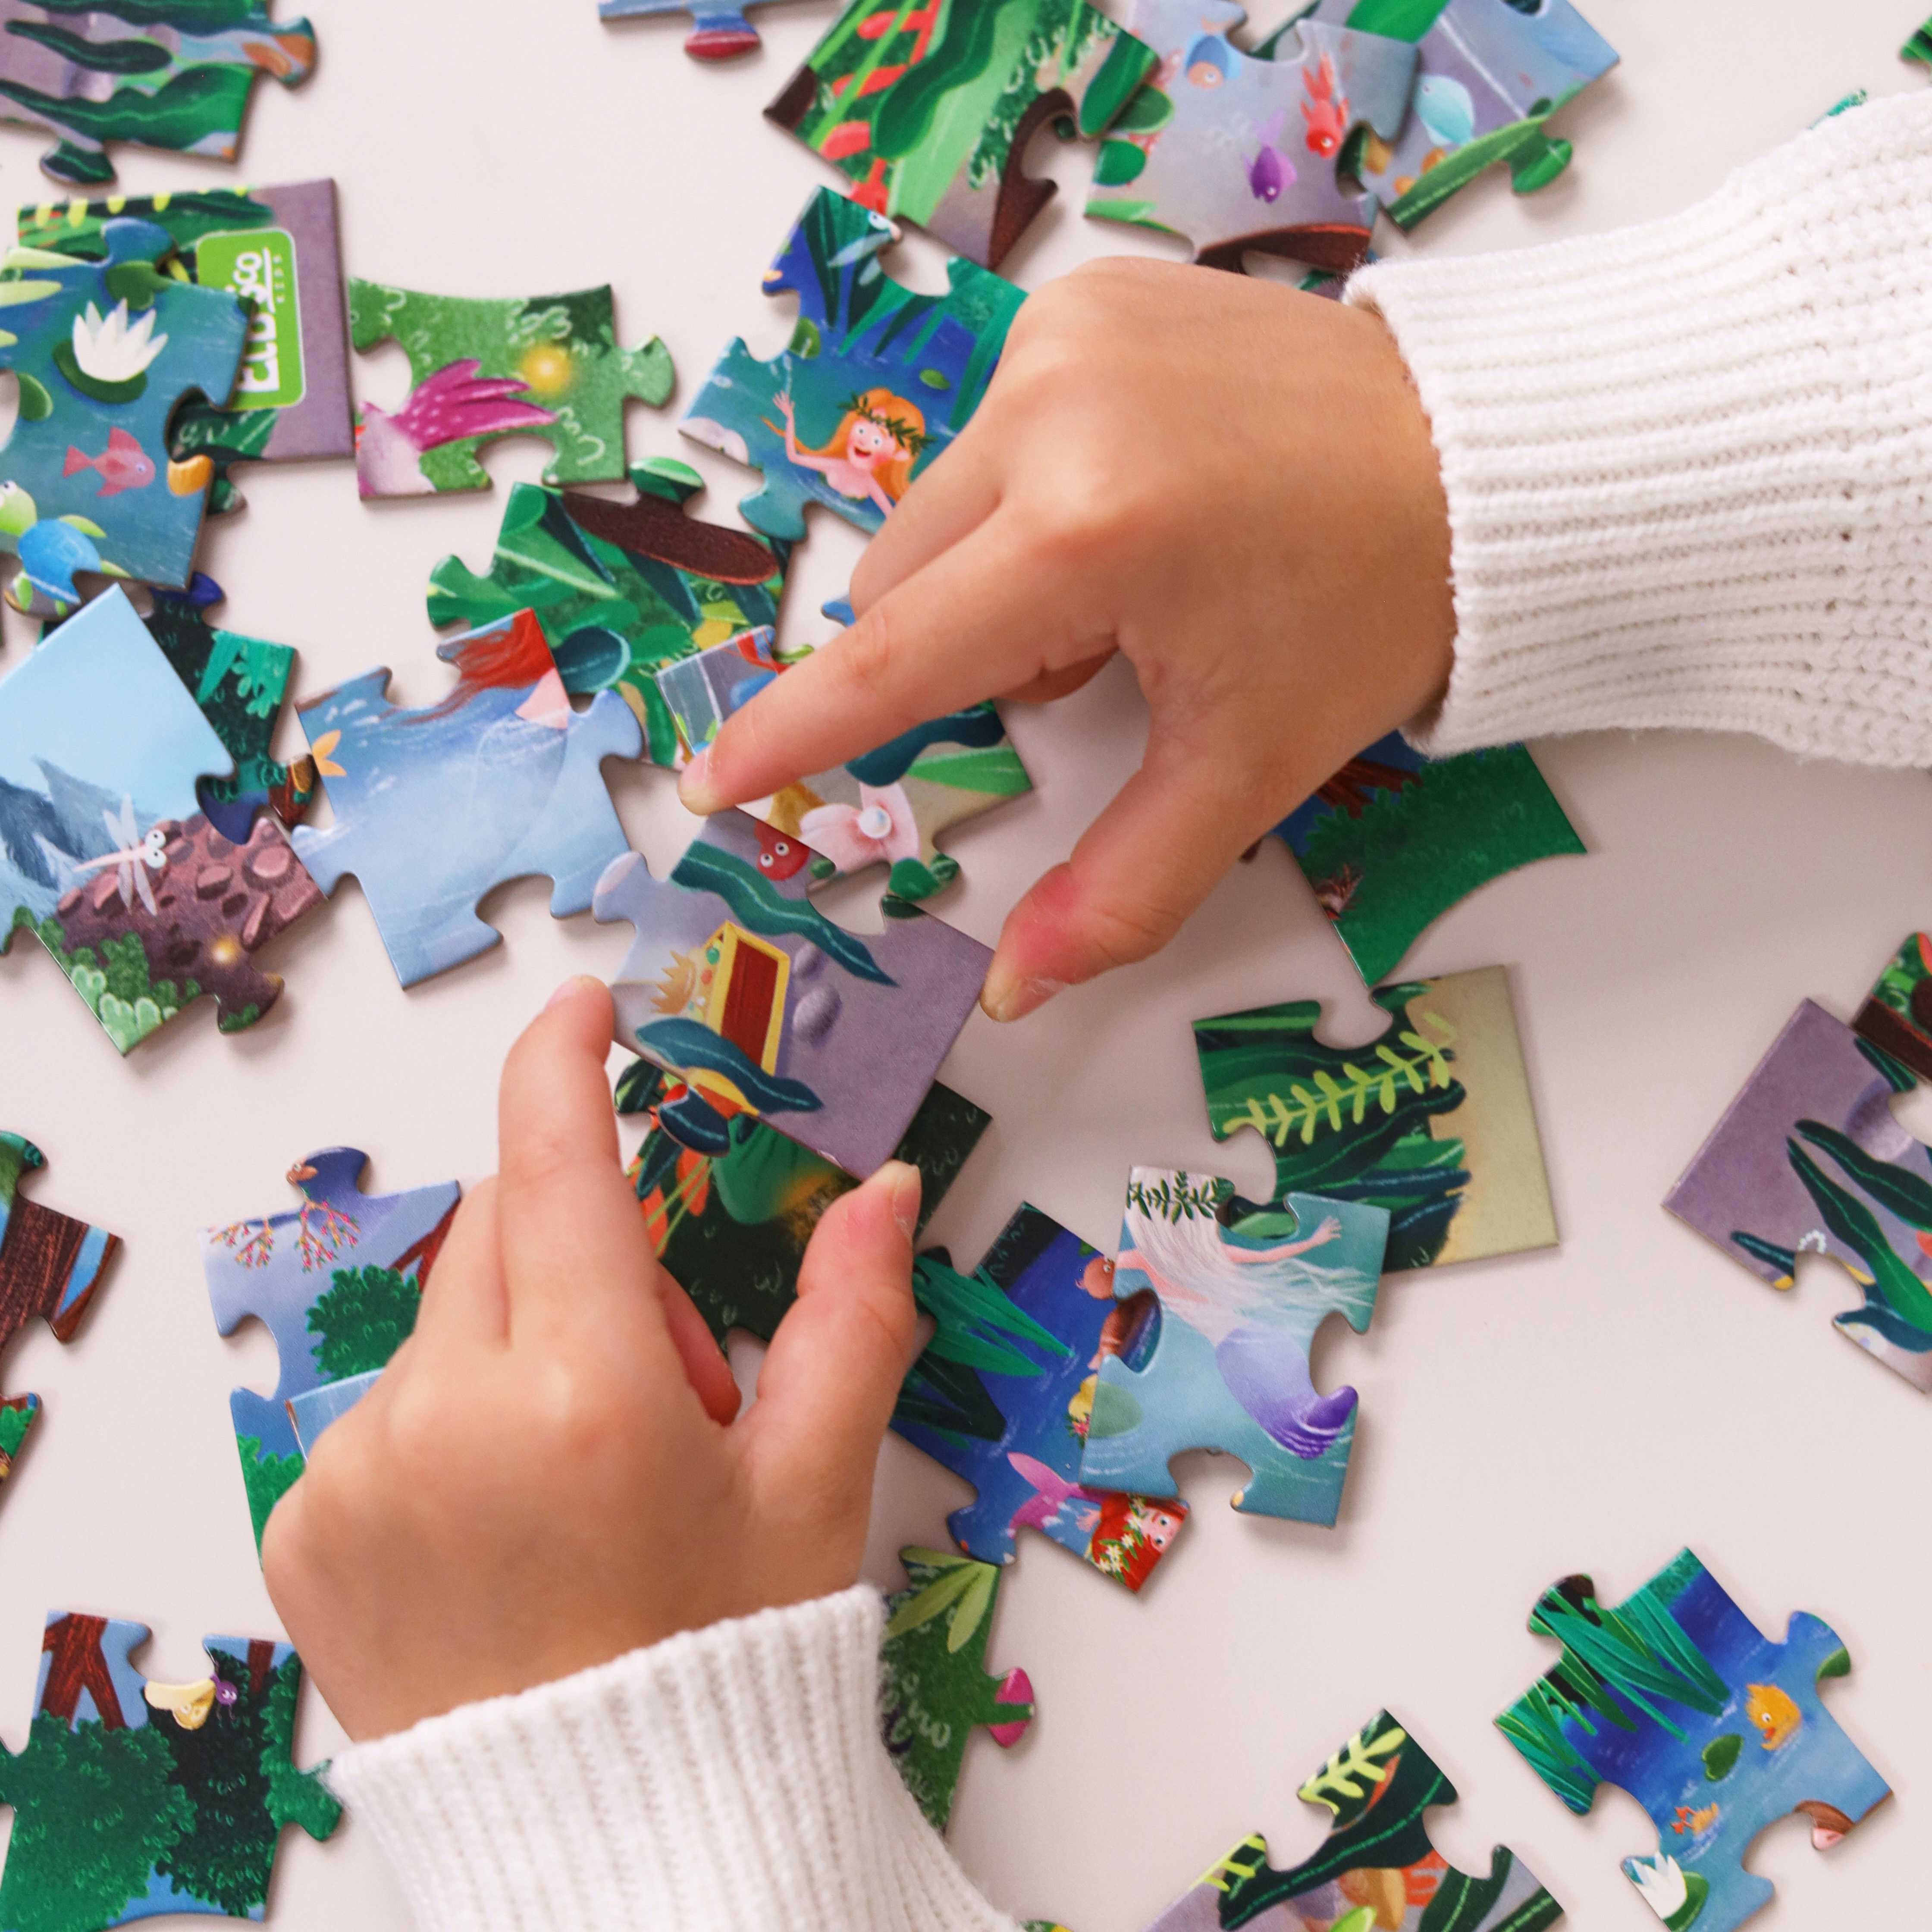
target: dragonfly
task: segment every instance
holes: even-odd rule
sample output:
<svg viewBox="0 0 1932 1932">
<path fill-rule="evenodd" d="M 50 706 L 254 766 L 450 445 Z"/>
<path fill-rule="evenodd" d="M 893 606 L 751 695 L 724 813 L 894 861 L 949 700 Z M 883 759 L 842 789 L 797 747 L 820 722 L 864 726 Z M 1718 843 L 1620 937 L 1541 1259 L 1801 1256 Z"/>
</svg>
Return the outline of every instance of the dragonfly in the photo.
<svg viewBox="0 0 1932 1932">
<path fill-rule="evenodd" d="M 104 809 L 103 816 L 110 838 L 122 842 L 118 848 L 82 862 L 74 868 L 82 874 L 112 866 L 116 868 L 118 886 L 124 905 L 132 908 L 136 892 L 149 914 L 158 916 L 158 908 L 148 874 L 165 869 L 166 837 L 158 824 L 151 828 L 143 837 L 139 832 L 130 796 L 124 794 L 118 813 Z"/>
</svg>

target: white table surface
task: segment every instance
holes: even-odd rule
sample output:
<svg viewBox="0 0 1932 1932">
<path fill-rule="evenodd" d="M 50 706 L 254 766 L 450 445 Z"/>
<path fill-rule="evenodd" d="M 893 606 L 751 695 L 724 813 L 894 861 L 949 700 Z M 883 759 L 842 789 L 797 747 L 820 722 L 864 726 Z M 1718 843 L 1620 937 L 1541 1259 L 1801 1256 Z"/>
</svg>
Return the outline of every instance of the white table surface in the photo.
<svg viewBox="0 0 1932 1932">
<path fill-rule="evenodd" d="M 1654 1925 L 1617 1862 L 1654 1844 L 1635 1802 L 1606 1787 L 1587 1821 L 1567 1814 L 1490 1724 L 1555 1657 L 1523 1623 L 1544 1586 L 1586 1568 L 1617 1598 L 1689 1543 L 1763 1628 L 1808 1608 L 1842 1634 L 1856 1666 L 1828 1701 L 1898 1796 L 1827 1858 L 1790 1820 L 1765 1835 L 1751 1862 L 1780 1888 L 1766 1927 L 1904 1926 L 1918 1918 L 1932 1784 L 1926 1398 L 1831 1332 L 1850 1285 L 1822 1262 L 1780 1298 L 1663 1213 L 1663 1193 L 1801 996 L 1847 1016 L 1894 946 L 1927 915 L 1932 814 L 1924 776 L 1808 765 L 1744 740 L 1596 735 L 1538 746 L 1539 762 L 1592 849 L 1490 886 L 1426 934 L 1405 972 L 1508 965 L 1564 1242 L 1559 1251 L 1390 1279 L 1366 1337 L 1332 1322 L 1316 1348 L 1317 1382 L 1360 1387 L 1362 1420 L 1336 1529 L 1234 1516 L 1234 1465 L 1192 1455 L 1178 1467 L 1196 1520 L 1142 1600 L 1032 1535 L 1002 1592 L 990 1660 L 1029 1670 L 1041 1715 L 1012 1754 L 973 1741 L 951 1840 L 1000 1904 L 1096 1932 L 1134 1932 L 1244 1832 L 1264 1828 L 1280 1865 L 1314 1848 L 1326 1816 L 1294 1798 L 1301 1778 L 1383 1705 L 1407 1721 L 1464 1795 L 1432 1821 L 1438 1847 L 1469 1870 L 1507 1841 L 1588 1928 Z M 502 1052 L 561 977 L 615 968 L 628 929 L 550 920 L 535 880 L 484 902 L 505 946 L 405 995 L 352 885 L 274 949 L 289 990 L 265 1023 L 224 1039 L 207 1001 L 122 1061 L 40 950 L 22 942 L 1 964 L 0 1120 L 48 1153 L 36 1198 L 121 1232 L 127 1251 L 70 1347 L 34 1324 L 6 1359 L 4 1388 L 39 1390 L 46 1406 L 0 1510 L 0 1736 L 23 1742 L 46 1610 L 84 1609 L 151 1622 L 150 1675 L 194 1674 L 202 1633 L 277 1630 L 250 1544 L 226 1394 L 275 1380 L 266 1332 L 214 1334 L 193 1238 L 198 1226 L 288 1204 L 284 1169 L 316 1145 L 366 1146 L 376 1190 L 490 1172 Z M 613 281 L 625 340 L 660 332 L 676 361 L 680 407 L 731 334 L 776 352 L 790 320 L 758 278 L 824 167 L 759 112 L 832 15 L 829 0 L 760 10 L 764 52 L 722 71 L 686 59 L 681 20 L 602 28 L 590 0 L 318 0 L 319 70 L 297 93 L 259 86 L 240 179 L 337 178 L 346 263 L 368 277 L 480 296 Z M 1098 1244 L 1112 1243 L 1130 1164 L 1181 1164 L 1261 1190 L 1271 1171 L 1258 1138 L 1210 1138 L 1187 1022 L 1241 1005 L 1319 994 L 1333 1038 L 1371 1038 L 1380 1019 L 1282 850 L 1230 875 L 1166 953 L 1004 1030 L 974 1015 L 943 1073 L 997 1119 L 932 1227 L 968 1266 L 1024 1197 Z M 1589 0 L 1623 64 L 1564 116 L 1576 160 L 1553 187 L 1521 200 L 1492 172 L 1426 225 L 1414 245 L 1437 253 L 1514 246 L 1673 211 L 1862 85 L 1882 93 L 1924 84 L 1894 52 L 1912 21 L 1907 0 Z M 489 454 L 491 494 L 364 507 L 346 464 L 243 472 L 248 510 L 208 534 L 201 562 L 229 590 L 220 622 L 299 646 L 303 690 L 387 662 L 400 700 L 430 702 L 447 688 L 421 601 L 428 568 L 448 550 L 484 566 L 508 482 L 538 475 L 544 446 L 509 441 Z M 1139 754 L 1145 714 L 1118 667 L 1074 699 L 1010 718 L 1038 790 L 954 836 L 966 872 L 944 915 L 988 943 L 1024 886 L 1069 845 Z M 351 1820 L 328 1846 L 285 1834 L 271 1915 L 288 1932 L 404 1927 L 404 1904 L 368 1832 Z M 1064 189 L 1005 266 L 1029 287 L 1090 255 L 1163 244 L 1078 214 L 1089 157 L 1042 136 L 1034 152 Z M 965 1486 L 892 1438 L 884 1448 L 866 1574 L 891 1585 L 901 1543 L 938 1542 Z M 813 639 L 859 548 L 855 532 L 816 510 L 788 599 L 788 635 Z M 632 410 L 630 452 L 682 456 L 710 480 L 705 514 L 725 520 L 756 478 L 677 436 L 673 412 Z M 634 770 L 614 786 L 627 826 L 658 866 L 687 834 L 664 774 Z M 129 191 L 231 182 L 220 166 L 120 150 Z M 9 205 L 44 194 L 34 131 L 0 130 L 0 191 Z M 406 380 L 396 350 L 356 366 L 357 394 L 392 404 Z M 941 286 L 940 251 L 916 236 L 890 262 L 916 286 Z M 310 1759 L 341 1741 L 311 1688 L 300 1742 Z M 28 629 L 8 611 L 2 670 L 21 661 Z"/>
</svg>

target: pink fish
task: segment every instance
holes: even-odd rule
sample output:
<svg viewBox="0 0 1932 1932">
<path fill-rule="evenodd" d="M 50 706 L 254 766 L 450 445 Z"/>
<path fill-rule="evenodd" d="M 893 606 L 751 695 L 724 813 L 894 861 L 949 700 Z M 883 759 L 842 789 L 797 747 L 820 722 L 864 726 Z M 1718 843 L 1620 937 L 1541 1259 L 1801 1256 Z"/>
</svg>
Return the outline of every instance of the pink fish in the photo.
<svg viewBox="0 0 1932 1932">
<path fill-rule="evenodd" d="M 94 470 L 103 478 L 97 497 L 104 499 L 128 490 L 146 487 L 155 478 L 155 466 L 134 436 L 118 426 L 110 431 L 106 451 L 92 458 L 70 444 L 67 451 L 62 473 L 69 477 L 84 470 Z"/>
</svg>

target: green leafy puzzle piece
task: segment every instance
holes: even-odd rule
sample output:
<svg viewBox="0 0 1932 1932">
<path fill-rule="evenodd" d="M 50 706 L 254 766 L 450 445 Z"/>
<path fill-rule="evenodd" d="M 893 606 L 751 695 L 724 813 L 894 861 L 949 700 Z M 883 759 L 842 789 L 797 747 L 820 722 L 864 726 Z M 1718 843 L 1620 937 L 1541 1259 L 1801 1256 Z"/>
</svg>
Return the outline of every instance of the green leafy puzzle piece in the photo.
<svg viewBox="0 0 1932 1932">
<path fill-rule="evenodd" d="M 410 393 L 394 413 L 364 404 L 356 436 L 358 490 L 365 499 L 481 490 L 490 482 L 476 454 L 482 442 L 509 434 L 532 434 L 550 442 L 554 455 L 543 478 L 548 484 L 621 480 L 625 472 L 624 405 L 630 398 L 658 406 L 668 399 L 674 378 L 670 355 L 656 337 L 629 350 L 618 346 L 610 285 L 530 298 L 468 298 L 430 294 L 352 278 L 349 285 L 350 340 L 358 352 L 391 338 L 406 352 L 412 374 Z"/>
<path fill-rule="evenodd" d="M 1487 1875 L 1477 1878 L 1454 1868 L 1431 1844 L 1424 1814 L 1430 1808 L 1456 1802 L 1455 1787 L 1406 1729 L 1384 1711 L 1354 1736 L 1299 1788 L 1299 1797 L 1328 1808 L 1333 1819 L 1327 1840 L 1313 1856 L 1286 1871 L 1272 1868 L 1262 1834 L 1246 1837 L 1148 1928 L 1148 1932 L 1220 1932 L 1252 1924 L 1286 1929 L 1320 1927 L 1336 1932 L 1542 1932 L 1562 1918 L 1562 1907 L 1507 1847 L 1494 1848 Z"/>
<path fill-rule="evenodd" d="M 137 218 L 169 238 L 172 248 L 156 262 L 173 279 L 228 290 L 248 304 L 248 339 L 232 398 L 184 402 L 170 427 L 170 454 L 181 463 L 205 456 L 214 468 L 208 511 L 218 515 L 242 507 L 243 500 L 229 472 L 237 463 L 347 458 L 354 453 L 334 184 L 322 178 L 275 187 L 42 202 L 19 210 L 16 227 L 22 244 L 94 260 L 106 253 L 106 224 L 116 218 Z"/>
<path fill-rule="evenodd" d="M 95 261 L 50 251 L 14 248 L 0 262 L 0 368 L 13 370 L 19 386 L 19 414 L 0 456 L 0 548 L 18 559 L 4 585 L 8 601 L 27 616 L 63 617 L 85 600 L 76 572 L 179 587 L 188 580 L 213 470 L 208 459 L 170 460 L 167 430 L 178 408 L 191 395 L 225 402 L 234 386 L 248 325 L 242 304 L 225 289 L 196 287 L 158 273 L 153 265 L 172 245 L 164 231 L 146 221 L 112 219 L 101 230 L 105 256 Z"/>
<path fill-rule="evenodd" d="M 0 1352 L 3 1352 L 28 1318 L 45 1318 L 58 1341 L 70 1341 L 98 1286 L 106 1264 L 119 1245 L 118 1237 L 38 1205 L 19 1191 L 25 1175 L 46 1166 L 45 1156 L 34 1144 L 17 1134 L 0 1131 Z M 10 1477 L 15 1458 L 40 1409 L 39 1396 L 31 1394 L 0 1400 L 0 1484 Z"/>
<path fill-rule="evenodd" d="M 431 624 L 481 626 L 526 608 L 536 613 L 567 690 L 580 694 L 615 688 L 644 725 L 647 756 L 662 765 L 676 763 L 677 731 L 655 679 L 658 669 L 753 628 L 775 626 L 793 542 L 702 521 L 685 514 L 682 506 L 704 487 L 697 471 L 673 459 L 651 459 L 630 466 L 633 502 L 519 482 L 511 488 L 488 574 L 477 576 L 455 556 L 445 556 L 430 572 L 428 608 Z"/>
<path fill-rule="evenodd" d="M 0 55 L 0 118 L 50 128 L 60 138 L 40 161 L 43 172 L 61 182 L 89 186 L 112 181 L 115 171 L 103 148 L 110 140 L 222 160 L 233 160 L 254 80 L 265 73 L 290 88 L 304 80 L 314 67 L 315 35 L 306 17 L 277 26 L 262 0 L 8 0 Z"/>
<path fill-rule="evenodd" d="M 292 1823 L 320 1841 L 332 1834 L 342 1813 L 317 1768 L 298 1770 L 291 1756 L 302 1666 L 289 1644 L 220 1636 L 204 1639 L 206 1674 L 187 1683 L 147 1680 L 129 1659 L 151 1634 L 146 1624 L 94 1616 L 54 1612 L 46 1622 L 39 1690 L 26 1749 L 0 1759 L 0 1800 L 15 1813 L 0 1888 L 0 1923 L 9 1928 L 95 1932 L 158 1913 L 204 1913 L 259 1921 L 263 1918 L 280 1831 Z"/>
<path fill-rule="evenodd" d="M 1385 1207 L 1390 1214 L 1386 1272 L 1554 1246 L 1557 1237 L 1531 1097 L 1504 969 L 1495 967 L 1378 988 L 1371 996 L 1391 1017 L 1381 1037 L 1356 1048 L 1332 1048 L 1316 1037 L 1319 1003 L 1292 1002 L 1195 1022 L 1194 1031 L 1212 1132 L 1217 1140 L 1250 1126 L 1268 1138 L 1275 1162 L 1274 1202 L 1298 1192 Z"/>
<path fill-rule="evenodd" d="M 1001 1573 L 1000 1568 L 954 1552 L 909 1546 L 899 1552 L 910 1584 L 886 1598 L 887 1617 L 880 1652 L 880 1708 L 882 1738 L 902 1779 L 934 1828 L 944 1832 L 948 1822 L 970 1731 L 984 1725 L 1001 1748 L 1010 1748 L 1024 1733 L 1034 1714 L 1032 1686 L 1026 1672 L 1017 1667 L 998 1678 L 986 1673 L 983 1664 Z"/>
<path fill-rule="evenodd" d="M 851 1174 L 753 1114 L 738 1114 L 729 1122 L 728 1150 L 716 1155 L 685 1145 L 662 1120 L 657 1103 L 674 1077 L 640 1058 L 620 1075 L 615 1095 L 620 1114 L 648 1114 L 650 1129 L 627 1171 L 656 1256 L 696 1305 L 722 1347 L 730 1330 L 740 1328 L 768 1342 L 794 1299 L 805 1248 L 820 1217 L 836 1199 L 860 1184 Z M 923 1183 L 917 1232 L 922 1230 L 992 1119 L 984 1110 L 938 1082 L 929 1089 L 892 1156 L 917 1167 Z"/>
</svg>

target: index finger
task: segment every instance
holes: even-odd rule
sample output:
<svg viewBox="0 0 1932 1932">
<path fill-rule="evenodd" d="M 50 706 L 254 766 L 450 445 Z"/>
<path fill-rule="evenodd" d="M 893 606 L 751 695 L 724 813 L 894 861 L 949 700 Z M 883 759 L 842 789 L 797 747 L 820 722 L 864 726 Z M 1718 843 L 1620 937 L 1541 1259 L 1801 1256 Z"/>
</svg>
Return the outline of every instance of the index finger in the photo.
<svg viewBox="0 0 1932 1932">
<path fill-rule="evenodd" d="M 653 1282 L 656 1264 L 620 1166 L 616 1120 L 605 1070 L 614 1022 L 608 988 L 587 976 L 566 983 L 520 1036 L 506 1060 L 500 1091 L 499 1242 L 508 1295 L 512 1340 L 532 1322 L 551 1324 L 609 1320 L 614 1304 L 658 1304 L 638 1291 Z"/>
<path fill-rule="evenodd" d="M 1096 654 L 1105 646 L 1056 604 L 1030 537 L 1010 512 L 1004 509 L 891 589 L 848 629 L 769 685 L 724 724 L 705 755 L 688 766 L 680 780 L 680 797 L 688 809 L 706 814 L 775 792 L 789 783 L 871 751 L 916 725 L 1023 685 L 1052 666 Z"/>
</svg>

